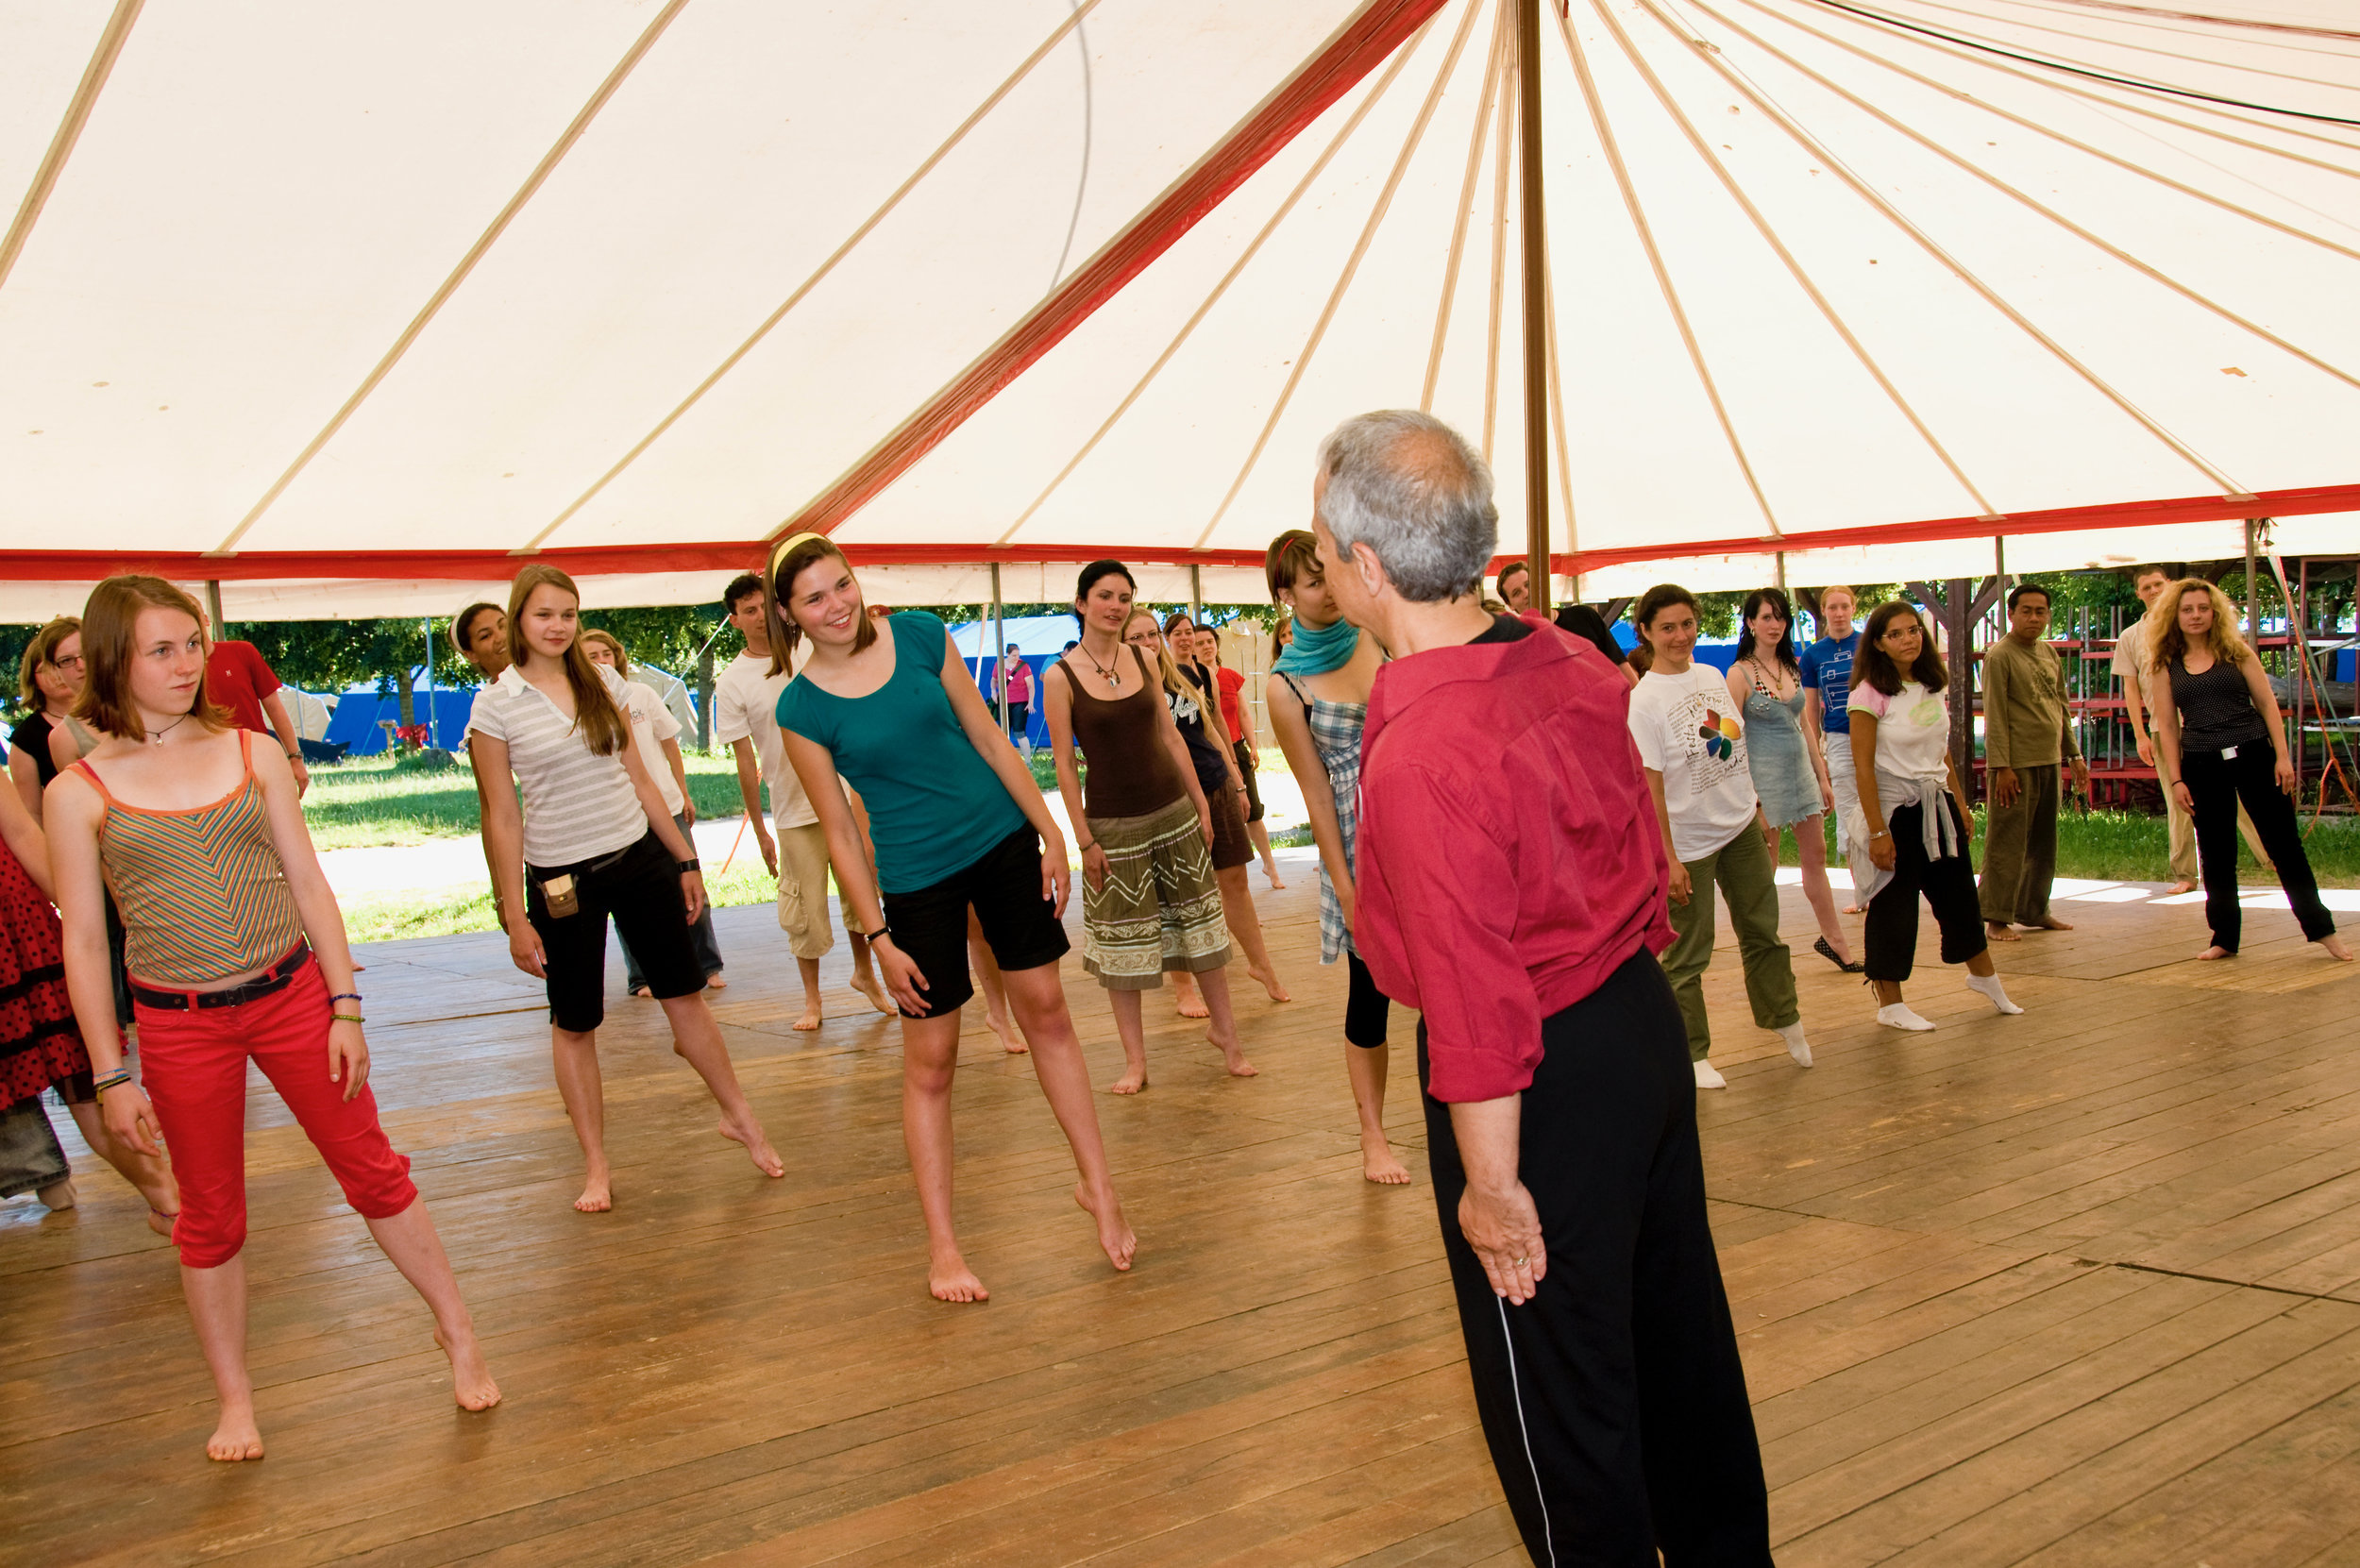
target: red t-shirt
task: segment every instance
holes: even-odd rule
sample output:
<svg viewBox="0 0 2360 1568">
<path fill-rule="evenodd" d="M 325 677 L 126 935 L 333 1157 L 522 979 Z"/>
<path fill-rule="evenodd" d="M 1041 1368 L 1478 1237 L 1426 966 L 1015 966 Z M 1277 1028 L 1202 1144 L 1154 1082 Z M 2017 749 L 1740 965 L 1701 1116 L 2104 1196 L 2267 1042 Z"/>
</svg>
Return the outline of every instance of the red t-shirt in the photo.
<svg viewBox="0 0 2360 1568">
<path fill-rule="evenodd" d="M 1030 704 L 1032 693 L 1032 679 L 1029 665 L 1019 655 L 1008 660 L 1005 680 L 1005 698 L 1010 704 Z"/>
<path fill-rule="evenodd" d="M 1222 720 L 1233 741 L 1250 738 L 1244 728 L 1239 696 L 1245 684 L 1243 674 L 1223 666 L 1215 671 L 1215 681 L 1218 687 L 1218 702 Z"/>
<path fill-rule="evenodd" d="M 206 666 L 206 690 L 211 701 L 228 711 L 238 727 L 268 734 L 261 700 L 280 689 L 281 683 L 252 644 L 236 640 L 219 640 L 212 644 Z"/>
</svg>

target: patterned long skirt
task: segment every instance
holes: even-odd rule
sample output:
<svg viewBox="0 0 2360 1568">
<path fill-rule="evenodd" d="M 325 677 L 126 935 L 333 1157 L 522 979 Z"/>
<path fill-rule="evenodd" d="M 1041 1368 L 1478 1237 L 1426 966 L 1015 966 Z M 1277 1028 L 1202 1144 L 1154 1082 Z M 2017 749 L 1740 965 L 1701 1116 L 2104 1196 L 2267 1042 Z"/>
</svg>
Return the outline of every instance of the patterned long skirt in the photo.
<svg viewBox="0 0 2360 1568">
<path fill-rule="evenodd" d="M 1230 945 L 1210 853 L 1193 802 L 1185 796 L 1171 805 L 1142 817 L 1087 818 L 1092 836 L 1107 857 L 1108 871 L 1100 887 L 1091 888 L 1084 877 L 1085 967 L 1107 989 L 1150 989 L 1159 986 L 1164 970 L 1204 972 L 1227 964 Z"/>
</svg>

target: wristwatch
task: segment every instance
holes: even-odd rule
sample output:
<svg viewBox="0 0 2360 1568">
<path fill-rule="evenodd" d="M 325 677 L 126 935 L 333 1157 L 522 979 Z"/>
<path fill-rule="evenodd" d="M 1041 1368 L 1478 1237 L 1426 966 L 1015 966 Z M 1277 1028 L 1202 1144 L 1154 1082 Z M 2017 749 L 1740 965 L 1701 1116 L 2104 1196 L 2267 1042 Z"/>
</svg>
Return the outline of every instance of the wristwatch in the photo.
<svg viewBox="0 0 2360 1568">
<path fill-rule="evenodd" d="M 676 862 L 676 869 L 679 873 L 683 874 L 700 869 L 700 861 L 693 856 Z"/>
</svg>

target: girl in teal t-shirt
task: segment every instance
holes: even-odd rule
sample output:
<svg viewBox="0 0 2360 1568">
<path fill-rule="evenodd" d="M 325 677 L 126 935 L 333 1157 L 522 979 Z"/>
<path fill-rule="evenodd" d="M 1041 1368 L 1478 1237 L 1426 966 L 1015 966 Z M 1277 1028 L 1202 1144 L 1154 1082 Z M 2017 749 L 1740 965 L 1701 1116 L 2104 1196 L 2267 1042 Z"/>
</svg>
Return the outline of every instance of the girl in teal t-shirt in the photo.
<svg viewBox="0 0 2360 1568">
<path fill-rule="evenodd" d="M 905 1136 L 930 1241 L 930 1292 L 946 1302 L 984 1301 L 988 1293 L 964 1261 L 952 1229 L 951 1098 L 963 1004 L 972 994 L 966 952 L 970 907 L 1004 979 L 1009 1001 L 1034 1055 L 1037 1079 L 1070 1143 L 1081 1178 L 1075 1199 L 1097 1222 L 1100 1244 L 1118 1270 L 1128 1270 L 1137 1241 L 1121 1210 L 1102 1143 L 1088 1075 L 1056 967 L 1070 945 L 1061 919 L 1070 888 L 1065 839 L 1030 772 L 998 725 L 937 617 L 917 612 L 889 616 L 881 632 L 841 551 L 821 536 L 799 533 L 774 548 L 764 585 L 775 674 L 807 640 L 812 657 L 777 700 L 784 748 L 824 829 L 849 928 L 866 932 L 884 980 L 903 1013 Z M 842 788 L 839 778 L 860 793 L 868 815 L 876 873 Z"/>
</svg>

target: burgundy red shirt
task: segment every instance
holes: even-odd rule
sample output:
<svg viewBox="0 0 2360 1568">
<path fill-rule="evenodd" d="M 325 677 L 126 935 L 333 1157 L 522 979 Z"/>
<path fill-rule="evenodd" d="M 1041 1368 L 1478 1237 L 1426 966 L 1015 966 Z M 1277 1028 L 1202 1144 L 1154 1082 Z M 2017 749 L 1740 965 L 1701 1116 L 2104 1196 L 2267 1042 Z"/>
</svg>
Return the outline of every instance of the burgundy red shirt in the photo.
<svg viewBox="0 0 2360 1568">
<path fill-rule="evenodd" d="M 237 640 L 217 640 L 211 646 L 206 667 L 206 692 L 211 701 L 228 710 L 238 727 L 262 733 L 269 733 L 261 700 L 280 689 L 281 683 L 252 644 Z"/>
<path fill-rule="evenodd" d="M 1385 665 L 1374 680 L 1364 733 L 1356 868 L 1355 944 L 1383 992 L 1424 1014 L 1432 1094 L 1445 1102 L 1484 1101 L 1523 1091 L 1542 1056 L 1541 1020 L 1582 1000 L 1643 947 L 1659 953 L 1670 944 L 1666 868 L 1651 799 L 1627 725 L 1628 682 L 1592 647 L 1528 613 L 1529 636 L 1426 651 Z"/>
</svg>

